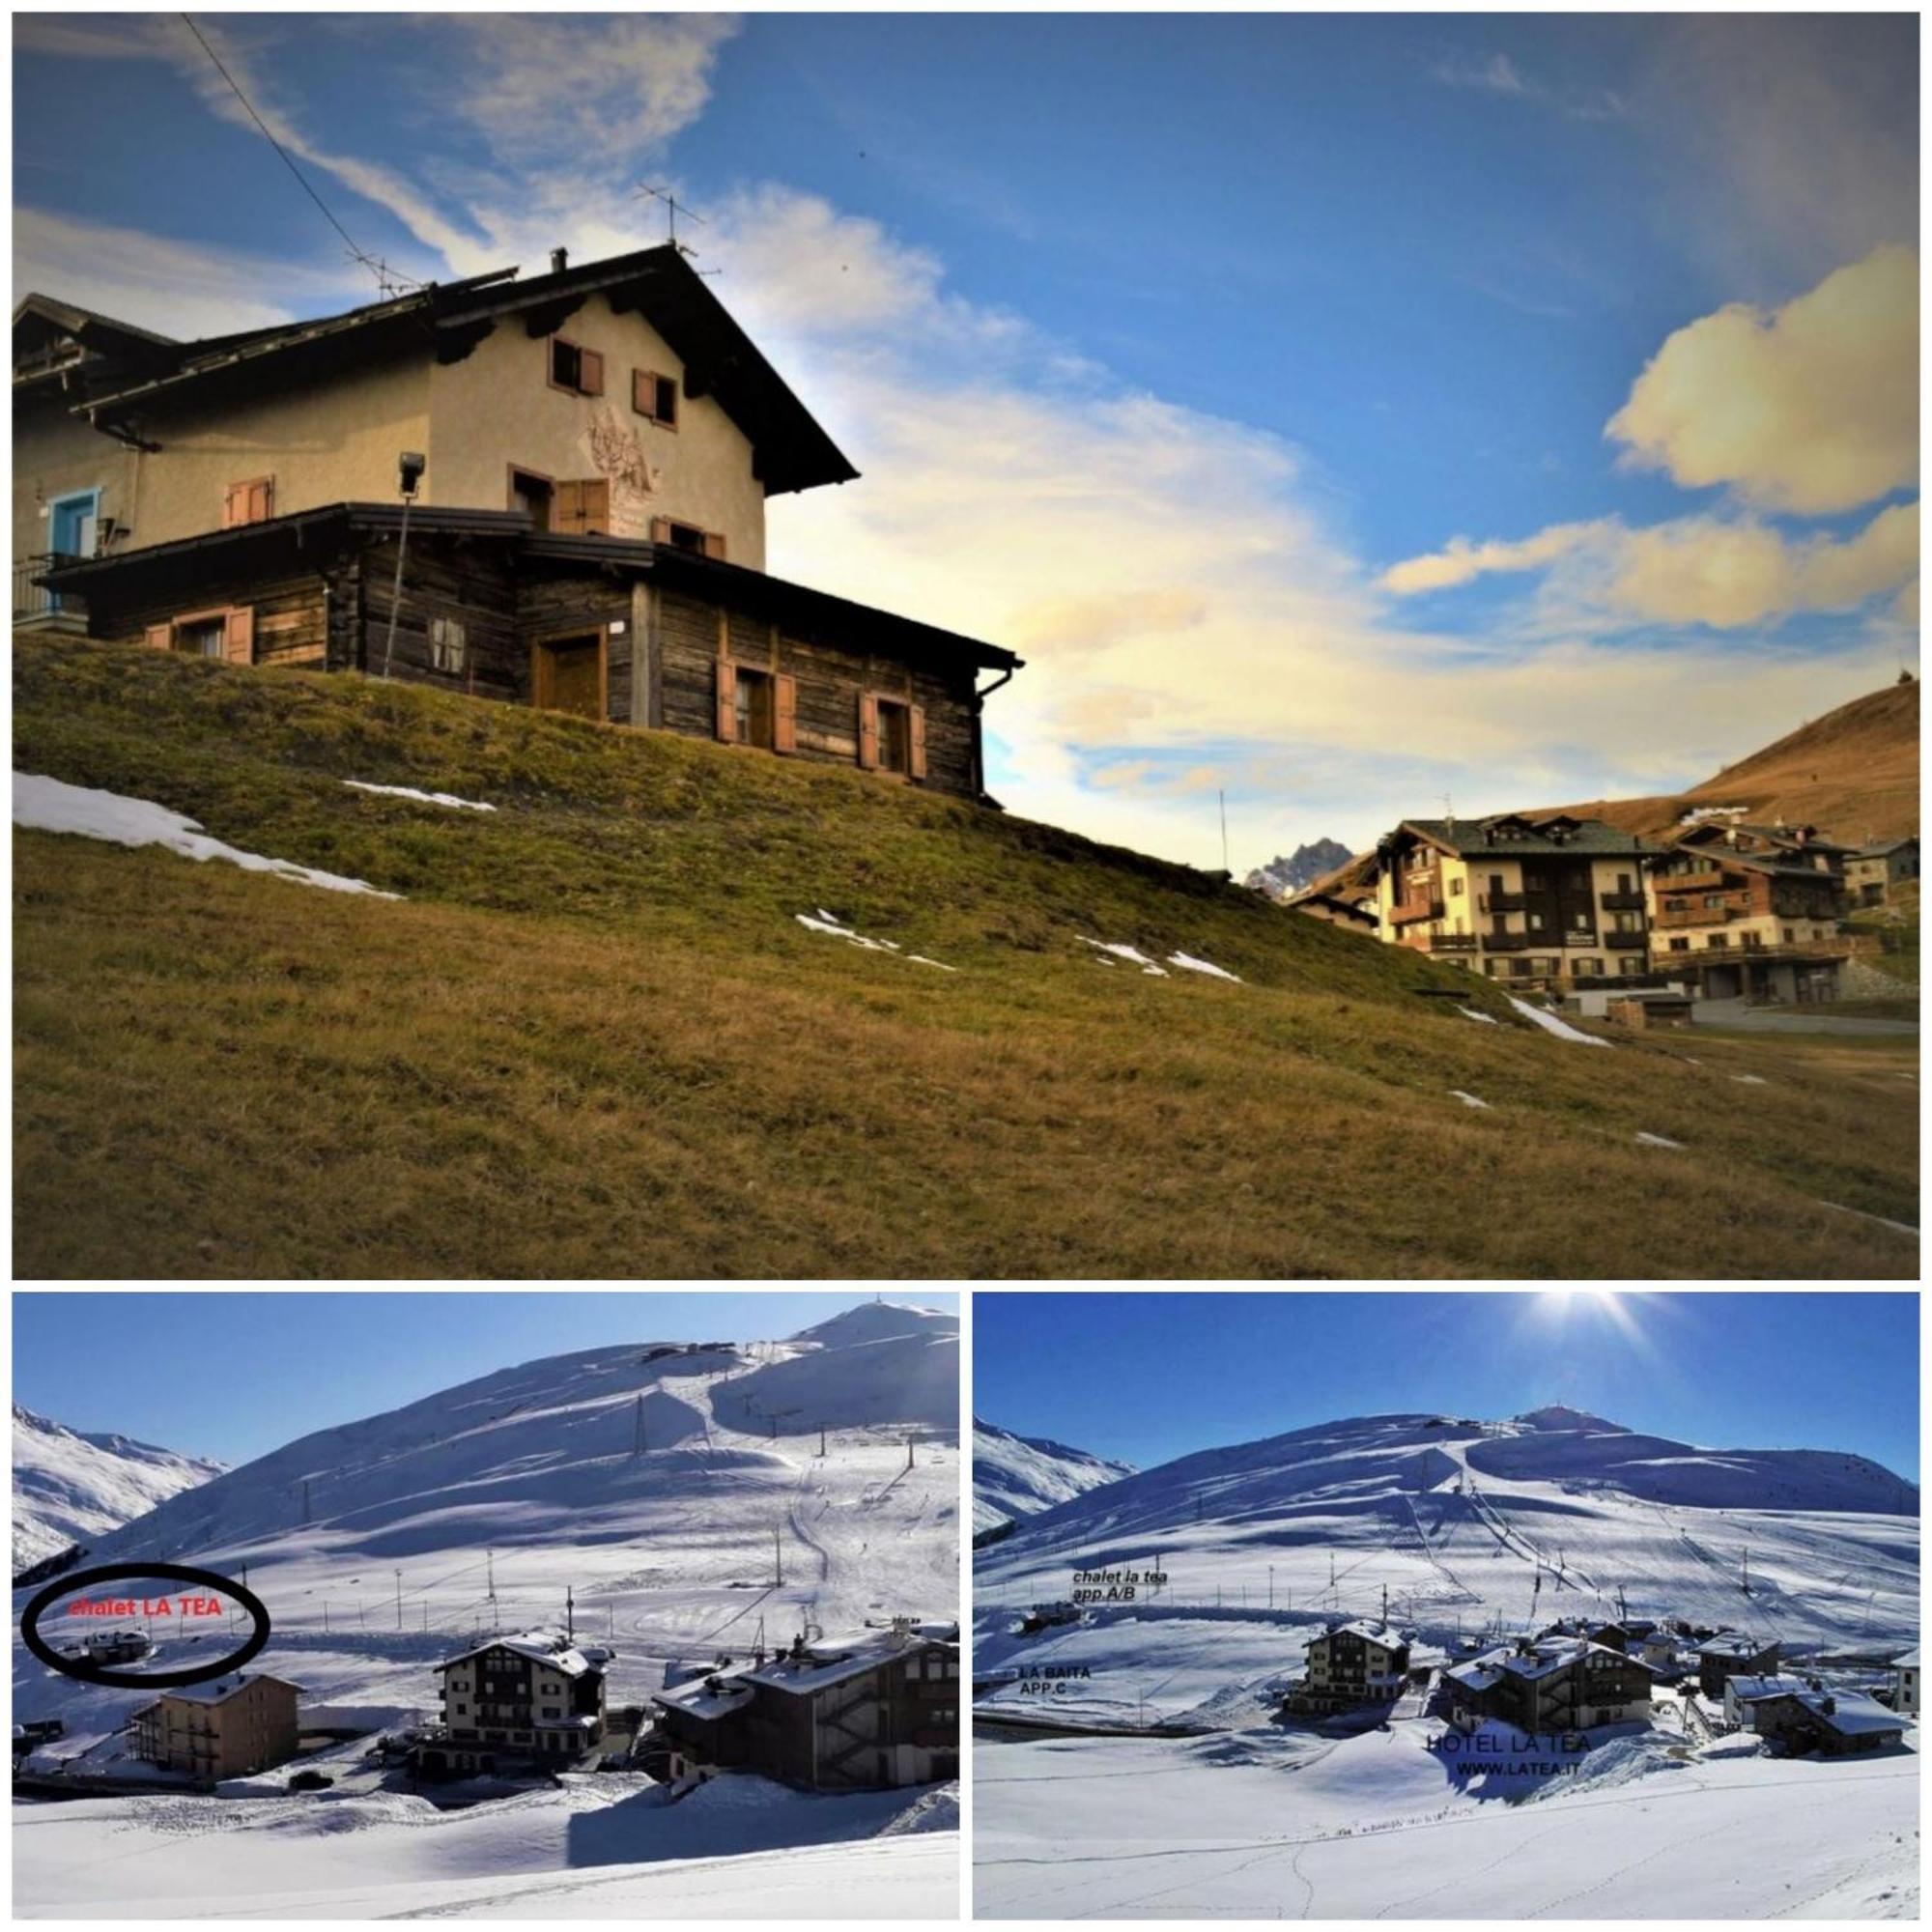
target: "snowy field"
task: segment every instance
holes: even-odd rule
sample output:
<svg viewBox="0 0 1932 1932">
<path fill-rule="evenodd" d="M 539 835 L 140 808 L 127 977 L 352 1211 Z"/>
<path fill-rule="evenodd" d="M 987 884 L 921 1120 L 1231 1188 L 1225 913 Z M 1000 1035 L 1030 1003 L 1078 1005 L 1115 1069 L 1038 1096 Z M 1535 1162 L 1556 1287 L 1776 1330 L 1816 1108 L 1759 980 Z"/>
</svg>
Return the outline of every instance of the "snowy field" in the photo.
<svg viewBox="0 0 1932 1932">
<path fill-rule="evenodd" d="M 1770 1758 L 1747 1734 L 1707 1739 L 1665 1692 L 1650 1728 L 1596 1735 L 1575 1771 L 1556 1776 L 1460 1777 L 1419 1692 L 1405 1696 L 1385 1727 L 1286 1725 L 1276 1716 L 1311 1639 L 1338 1617 L 1386 1616 L 1414 1632 L 1416 1663 L 1438 1662 L 1467 1637 L 1536 1630 L 1563 1616 L 1681 1617 L 1772 1636 L 1845 1684 L 1867 1681 L 1918 1638 L 1918 1492 L 1872 1463 L 1826 1452 L 1710 1451 L 1552 1408 L 1498 1425 L 1440 1414 L 1362 1418 L 1193 1456 L 1095 1489 L 1028 1518 L 976 1557 L 975 1909 L 992 1917 L 1676 1918 L 1917 1916 L 1918 1751 L 1837 1761 Z M 1111 1574 L 1134 1598 L 1083 1605 L 1079 1622 L 1022 1635 L 1025 1609 L 1073 1596 L 1079 1572 Z"/>
<path fill-rule="evenodd" d="M 301 1685 L 303 1724 L 394 1729 L 438 1716 L 434 1665 L 490 1631 L 563 1625 L 570 1588 L 579 1639 L 611 1646 L 607 1700 L 613 1714 L 664 1687 L 667 1669 L 900 1614 L 945 1619 L 958 1614 L 957 1321 L 926 1312 L 868 1303 L 785 1341 L 647 1358 L 648 1343 L 575 1350 L 449 1389 L 398 1411 L 315 1434 L 179 1496 L 89 1548 L 89 1565 L 154 1557 L 242 1577 L 270 1608 L 275 1631 L 256 1667 Z M 212 1871 L 251 1897 L 330 1885 L 444 1883 L 479 1870 L 572 1871 L 587 1861 L 612 1866 L 873 1837 L 921 1796 L 807 1800 L 747 1778 L 741 1802 L 669 1806 L 617 1774 L 462 1812 L 441 1813 L 357 1768 L 360 1745 L 330 1753 L 338 1789 L 300 1798 L 133 1798 L 15 1806 L 17 1909 L 44 1915 L 60 1900 L 88 1898 L 102 1916 L 145 1913 L 171 1883 L 205 1895 Z M 128 1755 L 125 1727 L 143 1694 L 79 1684 L 45 1670 L 18 1643 L 15 1593 L 14 1719 L 61 1717 L 68 1732 L 29 1762 L 94 1776 L 153 1776 Z M 155 1624 L 156 1670 L 227 1646 L 226 1636 L 181 1637 Z M 591 1888 L 572 1910 L 627 1912 L 621 1890 Z M 923 1886 L 936 1855 L 923 1848 L 889 1865 Z M 248 1786 L 270 1794 L 293 1767 Z"/>
<path fill-rule="evenodd" d="M 1828 1762 L 1697 1753 L 1674 1739 L 1591 1752 L 1605 1763 L 1536 1797 L 1482 1798 L 1460 1786 L 1426 1744 L 1441 1726 L 1419 1719 L 1339 1742 L 1286 1735 L 976 1744 L 975 1915 L 1001 1918 L 1917 1918 L 1918 1911 L 1918 1754 Z"/>
</svg>

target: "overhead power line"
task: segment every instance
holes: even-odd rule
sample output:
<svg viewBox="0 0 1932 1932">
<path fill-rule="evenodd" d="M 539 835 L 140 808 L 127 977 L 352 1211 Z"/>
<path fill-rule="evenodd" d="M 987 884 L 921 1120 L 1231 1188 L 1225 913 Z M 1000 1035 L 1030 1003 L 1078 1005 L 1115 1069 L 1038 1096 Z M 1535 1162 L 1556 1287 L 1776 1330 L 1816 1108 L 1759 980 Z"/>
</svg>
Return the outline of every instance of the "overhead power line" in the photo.
<svg viewBox="0 0 1932 1932">
<path fill-rule="evenodd" d="M 390 270 L 387 265 L 359 246 L 258 112 L 240 84 L 187 13 L 180 16 L 265 139 L 269 142 L 299 186 L 341 238 L 352 259 L 370 270 L 385 295 L 399 284 L 421 286 Z"/>
</svg>

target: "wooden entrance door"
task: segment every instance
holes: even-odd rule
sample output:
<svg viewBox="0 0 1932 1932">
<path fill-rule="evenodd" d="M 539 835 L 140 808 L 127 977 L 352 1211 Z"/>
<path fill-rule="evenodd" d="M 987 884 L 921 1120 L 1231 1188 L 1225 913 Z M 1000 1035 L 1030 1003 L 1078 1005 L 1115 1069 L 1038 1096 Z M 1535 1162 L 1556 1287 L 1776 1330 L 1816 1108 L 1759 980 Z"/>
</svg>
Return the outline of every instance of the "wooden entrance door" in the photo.
<svg viewBox="0 0 1932 1932">
<path fill-rule="evenodd" d="M 546 640 L 533 645 L 532 695 L 536 707 L 556 710 L 600 721 L 607 717 L 605 642 L 601 631 Z"/>
</svg>

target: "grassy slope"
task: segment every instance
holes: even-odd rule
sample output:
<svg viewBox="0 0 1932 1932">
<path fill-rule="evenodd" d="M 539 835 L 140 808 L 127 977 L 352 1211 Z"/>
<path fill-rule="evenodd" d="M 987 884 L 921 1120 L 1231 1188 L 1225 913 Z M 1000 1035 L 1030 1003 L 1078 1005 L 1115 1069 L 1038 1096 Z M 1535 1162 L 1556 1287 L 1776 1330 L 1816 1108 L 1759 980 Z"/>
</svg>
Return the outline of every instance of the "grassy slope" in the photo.
<svg viewBox="0 0 1932 1932">
<path fill-rule="evenodd" d="M 1686 809 L 1701 805 L 1747 805 L 1755 818 L 1812 823 L 1848 843 L 1916 833 L 1919 828 L 1919 687 L 1917 681 L 1873 692 L 1815 720 L 1680 795 L 1596 802 L 1568 808 L 1655 838 L 1666 834 Z"/>
<path fill-rule="evenodd" d="M 1429 984 L 1501 1010 L 1488 987 L 1187 871 L 864 777 L 351 678 L 240 670 L 103 646 L 16 644 L 16 765 L 169 804 L 235 844 L 356 875 L 407 896 L 399 903 L 330 895 L 231 868 L 33 833 L 16 838 L 16 1265 L 28 1275 L 672 1275 L 1904 1274 L 1913 1244 L 1819 1201 L 1916 1222 L 1913 1054 L 1882 1043 L 1755 1040 L 1634 1040 L 1612 1055 L 1463 1018 Z M 1200 954 L 1244 976 L 1246 986 L 1097 965 L 1078 934 Z M 791 917 L 819 905 L 960 969 L 947 975 L 803 930 Z M 490 816 L 352 793 L 343 777 L 457 791 L 502 807 Z M 1685 1154 L 1635 1146 L 1639 1128 L 1686 1142 Z M 1476 1114 L 1447 1096 L 1458 1086 L 1493 1103 Z"/>
</svg>

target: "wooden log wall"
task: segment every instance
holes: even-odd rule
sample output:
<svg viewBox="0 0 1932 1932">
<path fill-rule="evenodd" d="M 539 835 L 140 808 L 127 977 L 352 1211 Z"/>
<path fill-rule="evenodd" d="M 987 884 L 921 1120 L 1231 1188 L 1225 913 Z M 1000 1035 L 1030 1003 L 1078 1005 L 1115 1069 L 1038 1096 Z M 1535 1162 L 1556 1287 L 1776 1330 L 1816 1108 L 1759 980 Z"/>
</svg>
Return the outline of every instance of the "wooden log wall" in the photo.
<svg viewBox="0 0 1932 1932">
<path fill-rule="evenodd" d="M 143 644 L 149 628 L 195 611 L 233 607 L 252 609 L 254 615 L 254 662 L 259 665 L 327 668 L 329 619 L 327 586 L 319 573 L 269 582 L 220 582 L 168 593 L 166 603 L 156 602 L 154 592 L 136 601 L 105 605 L 97 596 L 90 607 L 90 635 L 105 640 Z"/>
<path fill-rule="evenodd" d="M 529 693 L 529 655 L 517 631 L 515 581 L 498 549 L 460 541 L 439 543 L 411 536 L 389 672 L 394 677 L 475 696 L 527 703 Z M 361 553 L 357 668 L 374 676 L 384 671 L 396 562 L 393 541 L 375 540 Z M 440 670 L 431 654 L 432 624 L 439 616 L 462 624 L 468 651 L 462 671 Z"/>
</svg>

